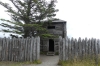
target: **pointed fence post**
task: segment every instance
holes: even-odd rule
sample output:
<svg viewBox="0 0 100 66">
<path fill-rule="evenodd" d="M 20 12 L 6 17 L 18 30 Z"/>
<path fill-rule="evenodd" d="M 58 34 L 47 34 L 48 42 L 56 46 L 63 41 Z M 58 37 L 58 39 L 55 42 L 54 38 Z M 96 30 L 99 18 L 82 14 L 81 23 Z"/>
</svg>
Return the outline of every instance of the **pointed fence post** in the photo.
<svg viewBox="0 0 100 66">
<path fill-rule="evenodd" d="M 65 60 L 68 60 L 68 37 L 66 37 L 65 40 L 65 53 L 66 51 L 65 56 Z"/>
<path fill-rule="evenodd" d="M 32 59 L 32 55 L 33 49 L 32 51 L 33 46 L 33 42 L 34 38 L 32 36 L 31 41 L 31 42 L 30 46 L 31 44 L 30 49 L 30 62 L 34 61 Z"/>
<path fill-rule="evenodd" d="M 63 61 L 65 61 L 65 52 L 66 54 L 65 47 L 65 38 L 63 38 L 63 45 L 62 43 L 63 47 L 63 51 L 62 49 L 63 55 L 62 54 L 63 57 Z"/>
<path fill-rule="evenodd" d="M 75 46 L 74 50 L 75 52 L 75 56 L 74 56 L 77 61 L 78 54 L 77 50 L 78 52 L 78 46 L 77 42 L 78 44 L 77 39 L 75 39 Z"/>
<path fill-rule="evenodd" d="M 62 38 L 63 37 L 59 36 L 59 60 L 62 60 Z"/>
<path fill-rule="evenodd" d="M 40 37 L 38 35 L 37 39 L 36 43 L 37 42 L 36 46 L 37 44 L 37 59 L 35 60 L 39 60 L 40 58 Z"/>
</svg>

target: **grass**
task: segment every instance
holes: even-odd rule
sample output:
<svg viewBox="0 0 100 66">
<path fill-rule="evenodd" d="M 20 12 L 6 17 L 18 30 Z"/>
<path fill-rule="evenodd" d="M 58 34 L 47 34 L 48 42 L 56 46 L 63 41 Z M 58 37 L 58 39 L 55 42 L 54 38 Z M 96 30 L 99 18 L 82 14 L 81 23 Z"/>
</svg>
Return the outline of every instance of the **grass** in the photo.
<svg viewBox="0 0 100 66">
<path fill-rule="evenodd" d="M 85 62 L 87 61 L 78 61 L 74 62 L 68 61 L 64 61 L 60 63 L 62 64 L 60 65 L 65 66 L 96 66 L 95 62 L 93 61 L 90 62 L 90 61 Z M 99 66 L 100 66 L 100 65 L 99 64 Z"/>
<path fill-rule="evenodd" d="M 65 66 L 100 66 L 100 59 L 98 59 L 98 63 L 96 63 L 95 59 L 87 58 L 81 60 L 79 59 L 75 60 L 74 58 L 74 60 L 64 61 L 59 61 L 58 65 Z"/>
<path fill-rule="evenodd" d="M 7 62 L 9 61 L 5 62 L 5 61 L 0 62 L 0 66 L 20 66 L 33 64 L 41 64 L 41 61 L 39 60 L 37 60 L 33 62 L 25 61 L 27 62 Z"/>
</svg>

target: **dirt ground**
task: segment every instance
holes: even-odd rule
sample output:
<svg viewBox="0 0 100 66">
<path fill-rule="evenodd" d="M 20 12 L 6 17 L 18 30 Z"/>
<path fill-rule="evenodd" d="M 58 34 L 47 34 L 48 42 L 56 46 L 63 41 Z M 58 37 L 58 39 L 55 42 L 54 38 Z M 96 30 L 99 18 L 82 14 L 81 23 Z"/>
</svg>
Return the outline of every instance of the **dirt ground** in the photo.
<svg viewBox="0 0 100 66">
<path fill-rule="evenodd" d="M 49 56 L 43 55 L 45 56 L 41 56 L 42 64 L 36 66 L 59 66 L 57 65 L 59 60 L 59 56 Z"/>
<path fill-rule="evenodd" d="M 22 65 L 24 64 L 16 64 L 10 63 L 12 64 L 5 63 L 1 63 L 0 66 L 59 66 L 57 65 L 59 60 L 59 56 L 58 55 L 52 56 L 41 55 L 40 60 L 43 62 L 40 64 L 30 64 L 24 65 L 26 64 Z"/>
</svg>

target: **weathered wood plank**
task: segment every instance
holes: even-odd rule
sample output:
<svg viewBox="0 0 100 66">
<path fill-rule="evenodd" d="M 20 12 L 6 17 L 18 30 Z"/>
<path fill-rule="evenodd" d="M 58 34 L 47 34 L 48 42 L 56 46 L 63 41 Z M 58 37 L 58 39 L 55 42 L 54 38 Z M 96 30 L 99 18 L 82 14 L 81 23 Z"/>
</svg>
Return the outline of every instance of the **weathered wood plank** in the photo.
<svg viewBox="0 0 100 66">
<path fill-rule="evenodd" d="M 87 59 L 88 53 L 87 55 L 88 51 L 88 40 L 89 39 L 85 38 L 86 43 L 85 44 L 86 49 L 85 47 L 85 54 Z"/>
<path fill-rule="evenodd" d="M 66 54 L 65 47 L 65 39 L 63 37 L 63 45 L 62 43 L 63 47 L 63 59 L 65 62 L 65 52 Z"/>
<path fill-rule="evenodd" d="M 25 43 L 25 50 L 24 48 L 25 52 L 25 61 L 27 61 L 27 39 L 24 39 Z"/>
<path fill-rule="evenodd" d="M 71 42 L 69 38 L 68 40 L 68 44 L 69 42 L 68 47 L 69 47 L 68 50 L 69 48 L 68 53 L 68 59 L 70 60 L 72 58 L 71 55 Z"/>
<path fill-rule="evenodd" d="M 31 61 L 31 62 L 35 60 L 39 60 L 40 56 L 40 37 L 36 37 L 34 38 L 26 38 L 28 39 L 21 38 L 23 39 L 19 38 L 12 38 L 14 39 L 6 38 L 0 38 L 0 61 Z"/>
<path fill-rule="evenodd" d="M 76 39 L 70 38 L 72 39 L 66 38 L 66 41 L 64 37 L 62 41 L 60 37 L 60 39 L 59 42 L 60 40 L 59 45 L 59 60 L 64 60 L 62 61 L 69 60 L 77 58 L 83 59 L 84 58 L 88 58 L 88 57 L 92 59 L 94 58 L 97 59 L 98 58 L 98 54 L 100 54 L 100 40 L 98 39 L 93 38 L 88 40 L 87 38 L 81 40 L 81 38 L 78 39 L 78 42 Z"/>
<path fill-rule="evenodd" d="M 40 37 L 38 35 L 37 39 L 36 43 L 37 42 L 36 46 L 37 44 L 37 55 L 36 53 L 37 57 L 37 60 L 41 59 L 40 58 Z"/>
<path fill-rule="evenodd" d="M 62 51 L 62 47 L 61 49 L 62 45 L 62 38 L 63 37 L 59 36 L 59 60 L 62 60 L 62 54 L 61 56 Z"/>
<path fill-rule="evenodd" d="M 66 37 L 65 40 L 65 53 L 66 51 L 65 56 L 65 60 L 68 60 L 68 37 Z"/>
<path fill-rule="evenodd" d="M 75 56 L 74 56 L 77 61 L 78 55 L 78 51 L 77 53 L 78 49 L 78 45 L 77 42 L 78 44 L 77 39 L 75 39 L 75 49 L 74 47 L 75 52 Z"/>
<path fill-rule="evenodd" d="M 0 38 L 0 62 L 2 59 L 2 38 Z"/>
<path fill-rule="evenodd" d="M 25 46 L 26 52 L 25 51 L 26 55 L 25 53 L 26 59 L 26 61 L 30 61 L 28 59 L 28 41 L 29 43 L 28 39 L 29 41 L 28 37 L 24 40 L 26 41 L 25 45 L 26 44 Z"/>
<path fill-rule="evenodd" d="M 36 38 L 34 38 L 34 42 L 33 45 L 34 47 L 33 51 L 33 55 L 34 59 L 32 60 L 36 60 L 36 49 L 35 51 L 36 47 Z"/>
<path fill-rule="evenodd" d="M 30 49 L 30 62 L 32 62 L 32 55 L 33 49 L 32 51 L 33 45 L 33 39 L 35 38 L 32 37 L 30 45 L 31 46 Z"/>
<path fill-rule="evenodd" d="M 73 44 L 74 46 L 73 40 L 74 42 L 74 38 L 72 36 L 71 43 L 71 59 L 73 59 L 74 55 L 74 50 L 73 52 L 74 49 Z"/>
</svg>

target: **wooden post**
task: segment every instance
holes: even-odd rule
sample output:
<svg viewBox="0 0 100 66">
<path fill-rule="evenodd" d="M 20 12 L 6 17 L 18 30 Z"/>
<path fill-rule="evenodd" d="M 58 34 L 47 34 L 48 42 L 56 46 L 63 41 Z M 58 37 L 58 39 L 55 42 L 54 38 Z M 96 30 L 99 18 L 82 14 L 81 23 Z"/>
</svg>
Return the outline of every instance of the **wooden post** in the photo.
<svg viewBox="0 0 100 66">
<path fill-rule="evenodd" d="M 24 46 L 25 50 L 24 48 L 25 56 L 25 58 L 24 56 L 26 62 L 27 60 L 26 61 L 27 57 L 27 42 L 26 41 L 28 40 L 24 39 L 24 43 L 25 41 Z"/>
<path fill-rule="evenodd" d="M 29 43 L 29 38 L 27 36 L 26 41 L 26 61 L 29 61 L 28 56 L 28 48 L 29 44 L 28 41 Z"/>
<path fill-rule="evenodd" d="M 75 56 L 74 56 L 77 61 L 78 55 L 78 51 L 77 53 L 78 49 L 78 46 L 77 39 L 75 39 L 75 50 L 74 48 L 75 52 Z"/>
<path fill-rule="evenodd" d="M 82 56 L 82 45 L 81 38 L 79 36 L 78 42 L 78 46 L 79 52 L 78 50 L 79 54 L 79 57 L 81 60 Z"/>
<path fill-rule="evenodd" d="M 98 45 L 97 43 L 98 50 L 98 54 L 100 54 L 100 48 L 99 50 L 100 46 L 100 40 L 98 39 L 97 41 Z"/>
<path fill-rule="evenodd" d="M 65 56 L 65 60 L 68 60 L 68 37 L 66 37 L 65 40 L 65 53 L 66 51 Z"/>
<path fill-rule="evenodd" d="M 59 36 L 59 60 L 62 60 L 62 38 L 63 37 Z"/>
<path fill-rule="evenodd" d="M 63 51 L 62 49 L 63 55 L 63 61 L 65 61 L 65 52 L 66 54 L 65 47 L 65 38 L 63 38 L 63 45 L 62 43 L 63 47 Z"/>
<path fill-rule="evenodd" d="M 92 53 L 91 50 L 91 39 L 89 39 L 88 42 L 88 54 L 91 58 Z"/>
<path fill-rule="evenodd" d="M 88 40 L 89 39 L 85 38 L 85 57 L 87 58 L 88 46 Z"/>
<path fill-rule="evenodd" d="M 30 49 L 30 62 L 32 62 L 32 55 L 33 49 L 32 51 L 33 46 L 33 42 L 34 38 L 32 36 L 31 41 L 31 42 L 30 46 L 31 44 Z"/>
<path fill-rule="evenodd" d="M 98 54 L 100 54 L 100 39 L 98 39 Z"/>
<path fill-rule="evenodd" d="M 2 59 L 2 39 L 0 37 L 0 62 Z"/>
<path fill-rule="evenodd" d="M 72 57 L 70 56 L 72 55 L 71 52 L 71 41 L 69 37 L 68 42 L 68 58 L 70 61 Z"/>
<path fill-rule="evenodd" d="M 95 49 L 94 47 L 95 53 L 95 62 L 96 66 L 98 66 L 98 54 L 97 45 L 97 41 L 98 40 L 94 39 L 95 45 L 94 43 Z"/>
<path fill-rule="evenodd" d="M 95 41 L 93 37 L 92 40 L 92 58 L 95 59 L 93 58 L 95 55 Z"/>
<path fill-rule="evenodd" d="M 36 36 L 34 39 L 34 43 L 33 46 L 34 44 L 33 55 L 34 59 L 33 59 L 35 62 L 36 58 Z"/>
<path fill-rule="evenodd" d="M 36 43 L 37 47 L 37 55 L 36 53 L 37 57 L 36 60 L 39 60 L 40 58 L 40 37 L 38 35 L 37 40 L 37 45 Z"/>
</svg>

